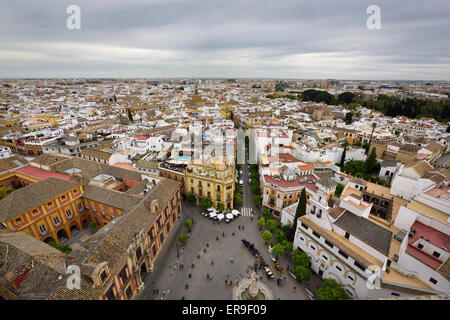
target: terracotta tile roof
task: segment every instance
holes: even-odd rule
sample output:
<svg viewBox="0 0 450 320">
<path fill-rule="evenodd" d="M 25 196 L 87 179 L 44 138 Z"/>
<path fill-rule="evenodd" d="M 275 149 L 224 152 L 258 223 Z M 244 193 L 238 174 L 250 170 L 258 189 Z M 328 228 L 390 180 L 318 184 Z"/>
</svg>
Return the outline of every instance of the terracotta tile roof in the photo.
<svg viewBox="0 0 450 320">
<path fill-rule="evenodd" d="M 0 159 L 0 172 L 5 172 L 28 164 L 28 161 L 21 157 L 15 156 L 12 157 L 3 159 Z"/>
<path fill-rule="evenodd" d="M 5 287 L 19 297 L 19 299 L 38 300 L 44 299 L 48 292 L 59 281 L 59 277 L 65 274 L 64 263 L 65 254 L 41 241 L 23 232 L 11 232 L 4 230 L 0 230 L 0 287 Z M 24 266 L 31 267 L 30 271 L 17 275 Z M 7 278 L 9 278 L 19 286 L 16 289 Z"/>
<path fill-rule="evenodd" d="M 136 195 L 130 194 L 112 190 L 88 185 L 85 188 L 85 190 L 82 196 L 83 198 L 99 202 L 115 208 L 126 210 L 135 205 L 143 198 Z"/>
<path fill-rule="evenodd" d="M 311 191 L 311 192 L 316 193 L 318 189 L 316 185 L 315 186 L 315 182 L 317 179 L 313 176 L 309 175 L 305 176 L 299 176 L 294 180 L 287 180 L 280 178 L 279 180 L 274 179 L 273 177 L 268 175 L 264 175 L 264 182 L 267 184 L 272 184 L 277 186 L 280 188 L 300 188 L 305 187 Z M 308 181 L 303 182 L 303 178 L 314 182 L 311 183 L 306 182 Z"/>
<path fill-rule="evenodd" d="M 70 175 L 63 173 L 59 173 L 45 170 L 28 165 L 28 166 L 23 167 L 15 170 L 17 172 L 33 177 L 38 179 L 43 180 L 50 177 L 57 178 L 65 180 L 70 180 Z"/>
<path fill-rule="evenodd" d="M 443 248 L 448 252 L 450 249 L 450 237 L 444 233 L 441 232 L 433 228 L 416 221 L 412 226 L 416 231 L 413 237 L 408 237 L 408 246 L 406 250 L 407 253 L 415 257 L 424 263 L 436 270 L 439 268 L 442 262 L 434 257 L 415 247 L 413 245 L 419 238 L 423 237 L 424 240 L 428 241 L 435 246 L 439 248 Z"/>
<path fill-rule="evenodd" d="M 79 186 L 77 182 L 63 180 L 61 179 L 51 177 L 46 179 L 14 191 L 4 199 L 0 200 L 0 222 L 6 222 L 24 213 L 37 207 L 58 196 Z"/>
<path fill-rule="evenodd" d="M 174 181 L 168 179 L 164 179 L 151 191 L 149 195 L 140 202 L 127 213 L 113 220 L 115 223 L 110 222 L 83 244 L 83 248 L 79 252 L 75 253 L 79 258 L 78 265 L 87 264 L 97 264 L 107 261 L 112 275 L 116 275 L 128 256 L 127 249 L 132 240 L 139 231 L 148 229 L 153 222 L 156 216 L 149 211 L 145 205 L 146 201 L 157 200 L 161 211 L 179 188 L 180 184 Z M 108 284 L 100 287 L 95 287 L 87 280 L 83 278 L 81 285 L 81 290 L 68 290 L 63 279 L 57 287 L 49 293 L 49 300 L 70 299 L 98 299 L 101 294 L 109 288 L 111 279 L 108 282 Z"/>
</svg>

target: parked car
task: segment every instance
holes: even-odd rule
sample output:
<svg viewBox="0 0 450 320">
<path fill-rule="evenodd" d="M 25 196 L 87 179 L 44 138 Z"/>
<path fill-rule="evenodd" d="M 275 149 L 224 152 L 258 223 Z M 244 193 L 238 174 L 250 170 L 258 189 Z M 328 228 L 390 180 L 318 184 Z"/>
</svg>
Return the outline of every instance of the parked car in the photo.
<svg viewBox="0 0 450 320">
<path fill-rule="evenodd" d="M 243 181 L 241 178 L 239 181 L 239 186 L 243 186 Z"/>
<path fill-rule="evenodd" d="M 265 267 L 265 271 L 267 275 L 268 280 L 269 279 L 274 278 L 274 276 L 272 272 L 269 267 Z"/>
<path fill-rule="evenodd" d="M 250 177 L 248 180 L 249 185 L 250 184 L 252 183 L 252 179 Z"/>
</svg>

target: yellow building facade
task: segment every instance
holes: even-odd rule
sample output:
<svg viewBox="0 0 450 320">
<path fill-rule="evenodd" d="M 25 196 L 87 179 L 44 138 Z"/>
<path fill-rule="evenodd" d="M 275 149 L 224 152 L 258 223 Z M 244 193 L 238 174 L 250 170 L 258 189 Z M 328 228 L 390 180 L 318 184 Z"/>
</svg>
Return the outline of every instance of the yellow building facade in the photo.
<svg viewBox="0 0 450 320">
<path fill-rule="evenodd" d="M 81 198 L 83 191 L 82 184 L 78 186 L 42 203 L 37 207 L 27 211 L 6 222 L 7 227 L 13 229 L 24 232 L 44 242 L 55 242 L 60 244 L 61 240 L 70 238 L 74 232 L 80 231 L 88 222 L 90 220 L 88 215 L 84 208 Z"/>
<path fill-rule="evenodd" d="M 235 171 L 234 165 L 228 165 L 221 163 L 219 164 L 204 165 L 194 164 L 188 165 L 185 175 L 186 194 L 194 194 L 198 201 L 202 199 L 209 199 L 213 202 L 213 206 L 217 207 L 218 204 L 222 204 L 226 210 L 232 210 L 233 206 Z"/>
</svg>

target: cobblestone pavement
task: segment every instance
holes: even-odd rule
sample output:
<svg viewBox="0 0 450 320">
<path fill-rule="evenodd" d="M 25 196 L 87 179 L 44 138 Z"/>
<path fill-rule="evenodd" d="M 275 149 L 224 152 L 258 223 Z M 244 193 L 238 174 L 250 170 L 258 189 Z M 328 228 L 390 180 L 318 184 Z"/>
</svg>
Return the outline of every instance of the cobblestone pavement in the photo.
<svg viewBox="0 0 450 320">
<path fill-rule="evenodd" d="M 168 239 L 164 249 L 159 255 L 156 261 L 153 272 L 144 278 L 145 287 L 143 291 L 138 294 L 137 299 L 164 299 L 175 300 L 182 299 L 215 300 L 232 300 L 232 289 L 240 279 L 251 277 L 251 268 L 256 260 L 242 243 L 240 239 L 245 239 L 255 244 L 266 262 L 270 265 L 272 272 L 276 275 L 267 246 L 262 239 L 257 221 L 258 213 L 254 217 L 248 216 L 240 216 L 229 224 L 223 223 L 219 224 L 200 215 L 200 209 L 187 203 L 183 203 L 182 216 L 176 228 Z M 280 277 L 286 278 L 285 284 L 278 286 L 276 278 L 268 280 L 262 270 L 257 273 L 262 277 L 262 282 L 272 290 L 274 299 L 290 300 L 295 299 L 308 299 L 308 294 L 304 285 L 295 280 L 285 271 Z M 181 222 L 187 219 L 192 219 L 193 216 L 193 223 L 189 238 L 181 254 L 177 256 L 178 236 L 187 233 Z M 252 207 L 256 210 L 251 197 L 248 182 L 247 169 L 244 164 L 244 207 Z M 287 270 L 287 257 L 279 261 L 286 271 Z M 232 280 L 232 286 L 226 285 L 225 280 Z M 312 278 L 310 286 L 315 282 Z M 243 225 L 243 229 L 238 228 Z"/>
</svg>

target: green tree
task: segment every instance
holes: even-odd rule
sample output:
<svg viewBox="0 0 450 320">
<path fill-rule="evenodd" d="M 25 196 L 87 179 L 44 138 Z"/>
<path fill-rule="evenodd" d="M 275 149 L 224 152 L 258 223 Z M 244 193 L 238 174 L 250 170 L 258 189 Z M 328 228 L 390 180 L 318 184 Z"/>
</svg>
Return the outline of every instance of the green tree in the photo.
<svg viewBox="0 0 450 320">
<path fill-rule="evenodd" d="M 241 206 L 243 202 L 243 198 L 241 193 L 237 193 L 235 192 L 233 201 L 236 206 Z"/>
<path fill-rule="evenodd" d="M 261 198 L 260 196 L 256 194 L 257 195 L 253 195 L 253 200 L 254 202 L 258 207 L 261 203 Z"/>
<path fill-rule="evenodd" d="M 309 268 L 307 268 L 302 265 L 297 265 L 294 270 L 294 273 L 298 280 L 307 281 L 310 279 L 311 273 Z"/>
<path fill-rule="evenodd" d="M 187 235 L 182 235 L 178 237 L 178 241 L 183 244 L 184 244 L 186 243 L 188 238 Z"/>
<path fill-rule="evenodd" d="M 335 191 L 335 196 L 339 198 L 344 188 L 344 185 L 340 184 L 337 184 Z"/>
<path fill-rule="evenodd" d="M 70 246 L 66 245 L 59 245 L 55 242 L 49 242 L 48 244 L 53 247 L 66 254 L 70 253 L 72 250 L 72 248 Z"/>
<path fill-rule="evenodd" d="M 273 218 L 273 214 L 267 209 L 263 209 L 262 211 L 262 215 L 265 219 L 267 222 L 268 220 Z"/>
<path fill-rule="evenodd" d="M 223 212 L 225 209 L 224 204 L 220 203 L 218 203 L 216 208 L 217 210 L 218 211 Z"/>
<path fill-rule="evenodd" d="M 345 92 L 343 93 L 338 95 L 338 101 L 344 104 L 349 104 L 356 101 L 357 99 L 356 95 L 354 93 L 350 92 Z"/>
<path fill-rule="evenodd" d="M 187 195 L 186 199 L 188 202 L 189 203 L 193 205 L 196 203 L 196 199 L 195 195 L 191 193 L 192 194 L 188 194 L 188 197 Z"/>
<path fill-rule="evenodd" d="M 272 239 L 272 233 L 270 231 L 266 230 L 262 233 L 262 236 L 265 242 L 267 243 L 271 241 Z"/>
<path fill-rule="evenodd" d="M 374 121 L 371 126 L 372 128 L 371 134 L 369 140 L 368 145 L 369 143 L 369 147 L 366 151 L 366 155 L 367 154 L 370 148 L 371 143 L 373 134 L 375 129 L 377 125 L 376 121 L 375 123 Z"/>
<path fill-rule="evenodd" d="M 0 200 L 4 198 L 15 190 L 13 187 L 8 187 L 0 186 Z"/>
<path fill-rule="evenodd" d="M 371 152 L 365 163 L 366 169 L 366 173 L 370 175 L 372 174 L 378 162 L 377 161 L 376 152 L 376 148 L 374 147 Z"/>
<path fill-rule="evenodd" d="M 131 111 L 128 107 L 127 112 L 130 123 L 133 123 L 134 122 Z"/>
<path fill-rule="evenodd" d="M 213 204 L 212 200 L 205 198 L 200 201 L 199 206 L 205 209 L 213 207 Z"/>
<path fill-rule="evenodd" d="M 267 220 L 266 224 L 270 231 L 271 229 L 272 233 L 277 227 L 277 224 L 275 220 L 271 219 Z"/>
<path fill-rule="evenodd" d="M 333 279 L 329 278 L 330 279 L 326 279 L 323 283 L 323 286 L 317 290 L 318 296 L 320 300 L 347 300 L 351 298 L 346 294 L 346 293 L 342 286 Z"/>
<path fill-rule="evenodd" d="M 306 208 L 307 200 L 305 188 L 303 188 L 302 191 L 301 196 L 298 203 L 295 216 L 294 218 L 294 222 L 292 230 L 289 236 L 289 240 L 293 242 L 295 234 L 297 227 L 298 219 L 302 216 L 306 214 Z"/>
<path fill-rule="evenodd" d="M 281 230 L 277 230 L 276 232 L 275 230 L 274 236 L 276 240 L 282 243 L 283 241 L 287 240 L 285 233 Z"/>
<path fill-rule="evenodd" d="M 262 217 L 257 221 L 257 223 L 260 227 L 260 231 L 262 228 L 265 224 L 265 219 L 266 218 Z"/>
<path fill-rule="evenodd" d="M 283 256 L 285 251 L 285 247 L 281 244 L 280 243 L 276 244 L 272 249 L 272 252 L 278 257 Z"/>
<path fill-rule="evenodd" d="M 185 220 L 184 222 L 184 226 L 188 231 L 189 232 L 192 225 L 192 221 L 190 220 Z"/>
<path fill-rule="evenodd" d="M 347 112 L 345 116 L 345 119 L 344 120 L 346 125 L 350 125 L 353 121 L 352 117 L 353 115 L 353 113 L 351 112 Z"/>
<path fill-rule="evenodd" d="M 295 265 L 299 266 L 298 265 L 304 266 L 306 268 L 308 268 L 310 264 L 310 258 L 305 252 L 301 251 L 298 249 L 295 250 L 291 252 L 291 257 L 295 264 Z"/>
<path fill-rule="evenodd" d="M 282 243 L 285 248 L 286 253 L 287 252 L 291 252 L 292 251 L 293 243 L 291 241 L 283 240 L 282 239 Z"/>
</svg>

